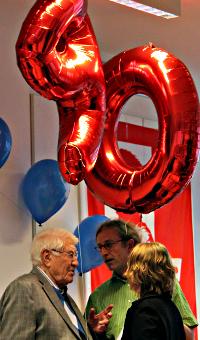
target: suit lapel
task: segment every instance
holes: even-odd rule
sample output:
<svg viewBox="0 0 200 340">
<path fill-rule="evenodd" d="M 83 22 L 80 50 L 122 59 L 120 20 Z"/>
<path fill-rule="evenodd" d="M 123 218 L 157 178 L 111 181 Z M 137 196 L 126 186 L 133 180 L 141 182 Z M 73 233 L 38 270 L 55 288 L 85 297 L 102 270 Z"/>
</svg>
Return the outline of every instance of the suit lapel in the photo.
<svg viewBox="0 0 200 340">
<path fill-rule="evenodd" d="M 81 339 L 79 333 L 77 329 L 72 322 L 67 313 L 62 303 L 51 285 L 42 273 L 35 267 L 34 267 L 32 271 L 32 273 L 36 275 L 38 279 L 42 286 L 42 288 L 45 292 L 49 299 L 56 309 L 63 319 L 71 329 L 76 335 L 78 339 Z M 87 333 L 86 328 L 82 321 L 83 318 L 77 307 L 73 301 L 73 300 L 70 296 L 69 298 L 71 303 L 76 312 L 78 317 L 81 317 L 80 321 L 85 332 L 86 335 Z"/>
</svg>

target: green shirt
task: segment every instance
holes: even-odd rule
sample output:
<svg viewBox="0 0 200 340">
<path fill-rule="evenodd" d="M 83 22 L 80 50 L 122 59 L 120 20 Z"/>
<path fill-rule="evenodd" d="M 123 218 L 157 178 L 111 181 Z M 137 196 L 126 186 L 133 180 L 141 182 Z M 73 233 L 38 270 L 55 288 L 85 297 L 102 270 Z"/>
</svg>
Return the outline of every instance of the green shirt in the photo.
<svg viewBox="0 0 200 340">
<path fill-rule="evenodd" d="M 86 315 L 88 316 L 89 311 L 91 307 L 95 308 L 96 313 L 100 312 L 108 306 L 106 305 L 113 304 L 114 306 L 112 312 L 112 317 L 110 320 L 107 330 L 105 339 L 117 339 L 117 337 L 120 333 L 123 327 L 126 315 L 127 310 L 131 307 L 133 301 L 134 301 L 138 298 L 136 294 L 131 290 L 127 281 L 113 274 L 112 278 L 107 281 L 100 286 L 90 295 L 86 308 Z M 190 327 L 196 327 L 198 324 L 196 319 L 193 314 L 187 301 L 177 280 L 175 285 L 172 299 L 178 308 L 182 317 L 184 324 Z"/>
</svg>

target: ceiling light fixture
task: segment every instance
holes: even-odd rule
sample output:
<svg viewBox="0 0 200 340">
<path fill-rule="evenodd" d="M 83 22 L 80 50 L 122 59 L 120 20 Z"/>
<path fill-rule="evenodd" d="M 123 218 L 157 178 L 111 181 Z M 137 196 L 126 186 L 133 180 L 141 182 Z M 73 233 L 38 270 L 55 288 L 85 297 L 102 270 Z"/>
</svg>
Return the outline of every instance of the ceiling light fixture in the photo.
<svg viewBox="0 0 200 340">
<path fill-rule="evenodd" d="M 180 16 L 180 0 L 139 0 L 135 1 L 131 0 L 109 0 L 113 2 L 114 2 L 145 12 L 158 16 L 161 16 L 167 19 L 175 18 L 179 16 Z"/>
</svg>

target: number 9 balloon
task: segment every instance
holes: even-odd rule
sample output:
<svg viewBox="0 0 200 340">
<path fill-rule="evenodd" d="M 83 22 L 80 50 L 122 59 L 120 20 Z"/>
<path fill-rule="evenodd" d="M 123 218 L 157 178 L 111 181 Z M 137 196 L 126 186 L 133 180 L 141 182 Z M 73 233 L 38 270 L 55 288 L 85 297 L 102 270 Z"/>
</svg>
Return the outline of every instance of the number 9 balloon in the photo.
<svg viewBox="0 0 200 340">
<path fill-rule="evenodd" d="M 82 0 L 38 0 L 28 14 L 22 26 L 16 45 L 16 49 L 18 65 L 24 77 L 30 86 L 41 95 L 49 99 L 56 100 L 58 109 L 60 128 L 58 146 L 58 161 L 61 172 L 66 181 L 76 184 L 84 178 L 86 173 L 92 169 L 96 160 L 103 132 L 103 126 L 105 118 L 105 89 L 104 78 L 100 56 L 96 40 L 89 18 L 86 13 L 86 1 Z"/>
<path fill-rule="evenodd" d="M 122 53 L 114 57 L 104 65 L 107 95 L 107 115 L 104 134 L 97 161 L 94 168 L 86 177 L 87 186 L 102 202 L 118 211 L 129 213 L 137 211 L 143 213 L 148 213 L 160 207 L 168 202 L 188 184 L 197 161 L 199 129 L 199 104 L 197 92 L 190 73 L 182 62 L 161 48 L 156 48 L 150 44 L 146 46 L 142 46 Z M 148 163 L 139 169 L 126 163 L 119 151 L 117 144 L 117 134 L 118 121 L 121 108 L 130 97 L 138 93 L 146 95 L 151 98 L 157 111 L 159 124 L 159 138 L 157 147 Z"/>
</svg>

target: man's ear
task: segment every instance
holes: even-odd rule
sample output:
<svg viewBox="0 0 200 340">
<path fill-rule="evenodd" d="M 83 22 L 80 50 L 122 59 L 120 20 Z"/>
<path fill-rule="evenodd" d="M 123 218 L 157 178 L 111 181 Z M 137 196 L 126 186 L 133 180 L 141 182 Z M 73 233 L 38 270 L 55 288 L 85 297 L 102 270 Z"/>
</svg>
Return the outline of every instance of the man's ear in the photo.
<svg viewBox="0 0 200 340">
<path fill-rule="evenodd" d="M 42 265 L 46 266 L 47 267 L 48 267 L 51 259 L 51 252 L 47 249 L 43 249 L 41 252 L 41 261 Z"/>
<path fill-rule="evenodd" d="M 129 251 L 131 251 L 135 245 L 135 243 L 134 239 L 129 239 L 127 243 L 128 243 L 128 247 Z"/>
</svg>

